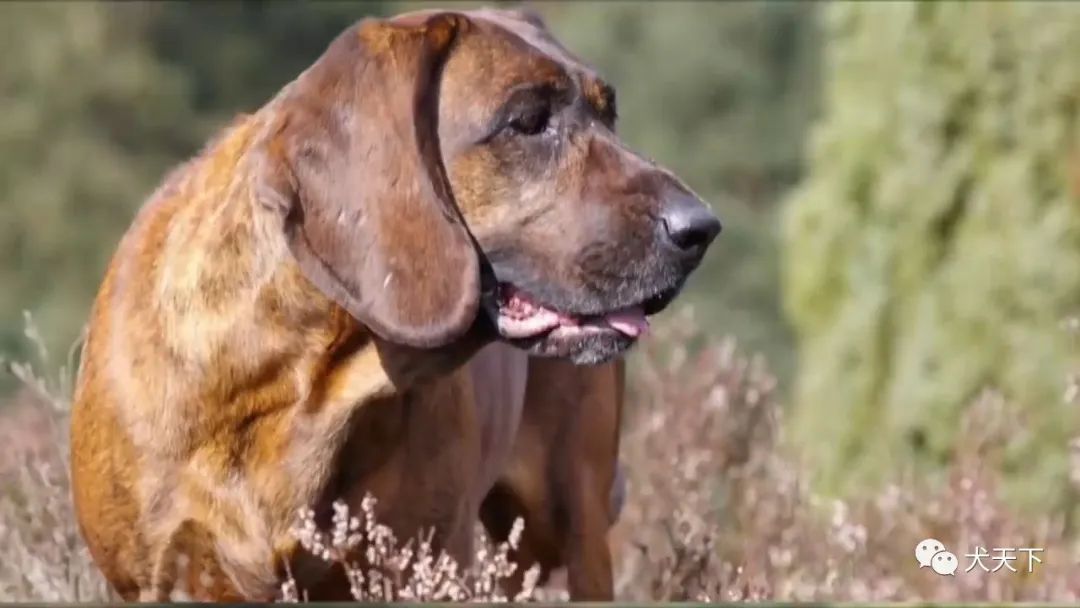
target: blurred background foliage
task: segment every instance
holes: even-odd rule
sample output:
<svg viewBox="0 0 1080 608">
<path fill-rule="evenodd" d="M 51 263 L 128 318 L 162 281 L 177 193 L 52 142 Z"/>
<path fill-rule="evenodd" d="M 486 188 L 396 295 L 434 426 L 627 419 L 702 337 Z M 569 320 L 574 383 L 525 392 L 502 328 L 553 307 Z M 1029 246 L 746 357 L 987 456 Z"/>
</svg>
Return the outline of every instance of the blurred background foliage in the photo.
<svg viewBox="0 0 1080 608">
<path fill-rule="evenodd" d="M 622 136 L 641 151 L 670 167 L 715 205 L 726 227 L 681 303 L 694 306 L 703 340 L 733 334 L 745 350 L 763 353 L 789 394 L 791 436 L 802 446 L 825 488 L 840 490 L 879 478 L 885 468 L 936 470 L 962 447 L 953 443 L 962 410 L 983 385 L 999 386 L 1035 420 L 1034 433 L 1015 438 L 1008 466 L 1019 491 L 1034 501 L 1062 501 L 1066 451 L 1075 413 L 1061 404 L 1061 380 L 1071 347 L 1059 322 L 1080 307 L 1080 164 L 1077 113 L 1080 79 L 1080 10 L 1065 3 L 594 2 L 534 2 L 555 33 L 618 87 Z M 135 211 L 169 168 L 189 156 L 237 113 L 254 110 L 314 60 L 337 33 L 362 16 L 390 14 L 438 2 L 0 3 L 0 316 L 0 353 L 15 359 L 30 356 L 22 332 L 22 310 L 33 313 L 51 350 L 62 353 L 78 334 L 108 258 Z"/>
<path fill-rule="evenodd" d="M 921 475 L 937 469 L 965 448 L 955 442 L 962 411 L 985 387 L 994 386 L 1025 410 L 1032 432 L 1008 437 L 1007 491 L 1036 507 L 1068 500 L 1068 438 L 1075 435 L 1076 411 L 1060 397 L 1076 346 L 1061 321 L 1080 310 L 1080 120 L 1080 7 L 1067 3 L 849 3 L 830 6 L 825 24 L 828 73 L 824 85 L 825 113 L 812 138 L 807 179 L 786 203 L 783 294 L 800 342 L 800 363 L 792 428 L 826 487 L 840 489 L 879 478 L 884 468 L 906 467 Z"/>
</svg>

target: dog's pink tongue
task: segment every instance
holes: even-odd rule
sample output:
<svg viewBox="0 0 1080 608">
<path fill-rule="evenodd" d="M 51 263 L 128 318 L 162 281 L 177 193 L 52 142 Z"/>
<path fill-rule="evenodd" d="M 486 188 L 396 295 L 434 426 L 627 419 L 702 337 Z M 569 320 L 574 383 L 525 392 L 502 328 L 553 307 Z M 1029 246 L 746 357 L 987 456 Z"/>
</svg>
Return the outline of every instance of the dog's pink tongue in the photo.
<svg viewBox="0 0 1080 608">
<path fill-rule="evenodd" d="M 630 337 L 635 338 L 648 332 L 650 325 L 648 320 L 645 315 L 642 307 L 638 306 L 623 309 L 606 315 L 605 320 L 612 328 Z"/>
</svg>

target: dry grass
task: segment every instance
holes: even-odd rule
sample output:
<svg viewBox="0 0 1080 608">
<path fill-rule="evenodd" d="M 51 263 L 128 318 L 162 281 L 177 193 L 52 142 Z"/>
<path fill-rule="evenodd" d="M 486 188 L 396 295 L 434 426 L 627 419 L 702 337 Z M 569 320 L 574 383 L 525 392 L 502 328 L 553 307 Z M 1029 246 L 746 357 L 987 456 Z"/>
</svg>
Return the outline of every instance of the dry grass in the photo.
<svg viewBox="0 0 1080 608">
<path fill-rule="evenodd" d="M 668 324 L 643 350 L 636 363 L 622 453 L 629 474 L 629 494 L 622 518 L 612 535 L 617 555 L 617 596 L 630 600 L 818 600 L 1037 601 L 1076 602 L 1080 597 L 1080 546 L 1068 532 L 1065 514 L 1027 514 L 1013 509 L 998 497 L 996 466 L 1004 437 L 1023 431 L 1023 421 L 1003 398 L 989 391 L 972 403 L 965 418 L 959 454 L 940 481 L 905 475 L 880 491 L 849 502 L 825 500 L 812 494 L 798 460 L 783 447 L 783 413 L 776 399 L 775 382 L 761 361 L 745 359 L 730 341 L 691 349 L 692 336 L 677 329 L 695 326 L 690 316 Z M 107 599 L 106 587 L 91 565 L 72 518 L 66 471 L 68 382 L 44 382 L 25 365 L 9 365 L 26 387 L 14 403 L 4 407 L 0 429 L 0 535 L 0 600 L 79 601 Z M 318 556 L 339 561 L 358 543 L 365 545 L 364 565 L 348 564 L 358 599 L 497 600 L 558 599 L 558 590 L 530 590 L 518 598 L 503 598 L 497 582 L 509 574 L 508 546 L 494 547 L 481 538 L 476 563 L 465 568 L 432 551 L 422 534 L 403 544 L 372 517 L 370 500 L 354 518 L 340 505 L 331 530 L 320 532 L 303 512 L 296 531 L 302 543 Z M 977 547 L 1043 548 L 1033 573 L 1025 572 L 1025 553 L 1012 565 L 1020 572 L 965 570 L 970 560 L 962 556 Z M 962 566 L 955 577 L 941 576 L 917 565 L 913 547 L 927 536 L 938 539 L 957 554 Z M 1070 400 L 1080 395 L 1080 376 L 1063 382 Z M 303 591 L 286 584 L 282 599 L 303 600 Z M 1080 447 L 1077 443 L 1077 481 L 1080 485 Z M 31 324 L 27 337 L 39 343 Z M 69 365 L 59 378 L 71 378 Z"/>
<path fill-rule="evenodd" d="M 849 502 L 823 500 L 812 493 L 796 458 L 782 447 L 783 413 L 774 398 L 774 382 L 760 362 L 739 357 L 732 341 L 706 346 L 694 352 L 678 345 L 667 355 L 655 346 L 688 344 L 693 336 L 673 332 L 654 342 L 633 380 L 639 402 L 625 434 L 622 452 L 630 475 L 628 504 L 616 533 L 623 547 L 618 590 L 620 597 L 661 600 L 972 601 L 1039 601 L 1076 602 L 1080 595 L 1080 545 L 1066 533 L 1066 514 L 1028 514 L 1012 509 L 1000 499 L 997 485 L 998 458 L 1009 437 L 1025 432 L 1023 421 L 1004 399 L 988 390 L 967 409 L 958 445 L 964 446 L 940 483 L 908 475 L 889 484 L 884 491 Z M 968 569 L 976 548 L 1041 548 L 1039 563 L 1027 574 L 1027 553 L 1014 552 L 1016 574 L 1003 567 L 996 572 Z M 957 554 L 961 565 L 956 576 L 941 576 L 916 564 L 914 546 L 926 538 L 936 538 Z M 695 327 L 691 317 L 669 327 Z M 1071 379 L 1066 399 L 1080 394 Z M 1000 567 L 1000 563 L 986 558 L 988 568 Z"/>
<path fill-rule="evenodd" d="M 0 366 L 5 367 L 19 379 L 22 387 L 13 402 L 0 406 L 0 497 L 0 601 L 34 601 L 65 602 L 110 600 L 105 582 L 93 565 L 76 525 L 70 497 L 68 470 L 68 416 L 70 404 L 73 350 L 54 382 L 37 375 L 29 364 L 0 360 Z M 26 338 L 37 345 L 40 369 L 50 368 L 50 357 L 32 320 L 26 316 Z"/>
<path fill-rule="evenodd" d="M 351 596 L 358 601 L 371 602 L 401 601 L 414 602 L 459 602 L 470 601 L 490 603 L 513 601 L 522 602 L 534 599 L 535 585 L 540 573 L 537 567 L 526 572 L 522 590 L 512 598 L 506 597 L 501 586 L 518 568 L 509 558 L 510 551 L 517 548 L 523 529 L 523 520 L 516 520 L 507 542 L 493 546 L 478 525 L 476 544 L 478 548 L 473 563 L 463 567 L 445 552 L 435 553 L 432 546 L 430 530 L 400 545 L 393 531 L 375 519 L 376 498 L 367 493 L 361 503 L 361 516 L 351 516 L 347 505 L 341 501 L 334 502 L 331 531 L 325 532 L 316 526 L 314 510 L 302 509 L 293 533 L 305 549 L 329 563 L 341 563 L 349 580 Z M 291 576 L 281 588 L 284 601 L 297 602 L 304 596 Z M 359 557 L 354 557 L 358 549 L 363 551 Z"/>
</svg>

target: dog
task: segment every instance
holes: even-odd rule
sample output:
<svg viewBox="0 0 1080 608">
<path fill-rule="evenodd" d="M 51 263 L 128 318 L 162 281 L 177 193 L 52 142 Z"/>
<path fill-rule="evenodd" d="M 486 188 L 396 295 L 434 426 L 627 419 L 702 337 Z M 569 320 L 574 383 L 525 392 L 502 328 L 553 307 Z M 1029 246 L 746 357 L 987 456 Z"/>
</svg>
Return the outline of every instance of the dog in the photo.
<svg viewBox="0 0 1080 608">
<path fill-rule="evenodd" d="M 629 149 L 615 134 L 615 90 L 558 42 L 534 14 L 488 9 L 466 12 L 418 11 L 387 19 L 366 19 L 343 31 L 312 65 L 256 112 L 239 117 L 190 161 L 174 169 L 140 209 L 109 263 L 91 312 L 75 391 L 71 427 L 73 497 L 79 526 L 93 558 L 116 593 L 125 600 L 265 601 L 276 598 L 288 575 L 314 599 L 349 599 L 349 585 L 341 569 L 305 552 L 291 532 L 299 510 L 310 506 L 325 523 L 337 498 L 356 510 L 367 493 L 377 497 L 376 516 L 403 537 L 433 529 L 433 546 L 467 564 L 484 500 L 490 526 L 498 525 L 498 496 L 517 496 L 535 526 L 543 527 L 544 499 L 528 495 L 530 477 L 513 471 L 580 456 L 594 462 L 575 474 L 576 461 L 555 466 L 582 479 L 548 484 L 547 492 L 603 491 L 611 486 L 616 428 L 601 416 L 597 440 L 570 419 L 589 420 L 589 402 L 549 409 L 543 397 L 526 404 L 526 395 L 613 366 L 680 291 L 721 228 L 708 206 L 672 173 Z M 544 417 L 580 437 L 537 456 L 526 453 L 535 428 Z M 573 537 L 563 558 L 571 569 L 610 570 L 589 561 L 599 540 Z M 570 511 L 556 507 L 554 533 L 573 534 L 586 523 L 565 524 Z M 610 582 L 584 584 L 578 597 L 611 597 Z M 610 388 L 576 390 L 585 402 L 621 391 L 619 377 Z"/>
</svg>

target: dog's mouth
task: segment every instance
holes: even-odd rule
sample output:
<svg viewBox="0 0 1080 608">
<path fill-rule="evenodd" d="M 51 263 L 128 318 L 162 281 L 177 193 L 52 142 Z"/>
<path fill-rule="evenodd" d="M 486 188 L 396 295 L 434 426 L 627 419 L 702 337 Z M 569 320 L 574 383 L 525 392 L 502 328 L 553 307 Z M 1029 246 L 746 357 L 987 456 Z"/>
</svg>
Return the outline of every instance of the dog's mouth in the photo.
<svg viewBox="0 0 1080 608">
<path fill-rule="evenodd" d="M 601 314 L 579 315 L 559 311 L 545 305 L 529 294 L 509 284 L 501 284 L 496 298 L 497 312 L 496 324 L 501 337 L 513 340 L 529 339 L 549 335 L 567 339 L 614 332 L 633 340 L 647 334 L 650 326 L 644 303 Z"/>
<path fill-rule="evenodd" d="M 681 284 L 659 291 L 635 304 L 613 308 L 608 311 L 596 313 L 574 313 L 546 303 L 528 292 L 509 283 L 500 283 L 485 307 L 501 339 L 536 356 L 567 358 L 578 364 L 592 364 L 608 361 L 624 352 L 649 331 L 649 317 L 663 310 L 678 294 Z"/>
<path fill-rule="evenodd" d="M 534 356 L 562 358 L 580 364 L 591 364 L 609 361 L 625 352 L 650 331 L 650 317 L 662 311 L 677 297 L 685 282 L 685 273 L 648 272 L 648 280 L 612 281 L 599 292 L 580 289 L 568 289 L 556 282 L 534 279 L 539 272 L 522 272 L 518 266 L 502 263 L 489 265 L 491 272 L 486 275 L 481 303 L 485 326 L 502 341 L 523 350 Z"/>
</svg>

